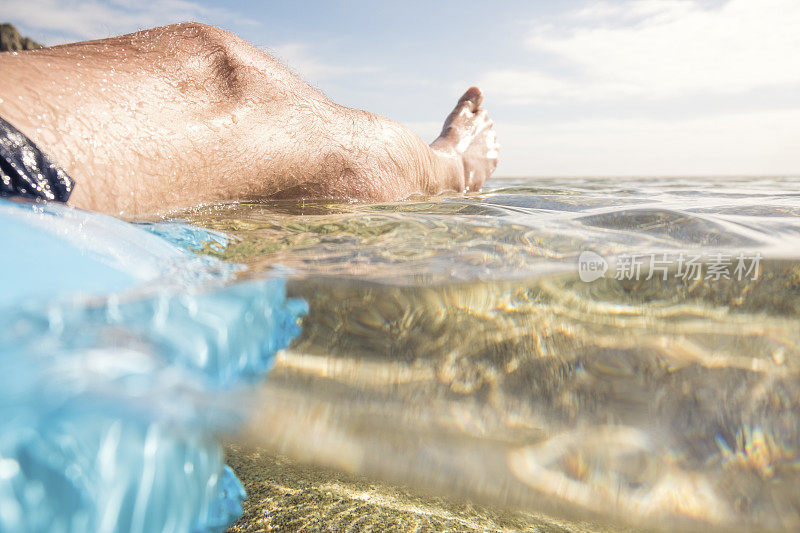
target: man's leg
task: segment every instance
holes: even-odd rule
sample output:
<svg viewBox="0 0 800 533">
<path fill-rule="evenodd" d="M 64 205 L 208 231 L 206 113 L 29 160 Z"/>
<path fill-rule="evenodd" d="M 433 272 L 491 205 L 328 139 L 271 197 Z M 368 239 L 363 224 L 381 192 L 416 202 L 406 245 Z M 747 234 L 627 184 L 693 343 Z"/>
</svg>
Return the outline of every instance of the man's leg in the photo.
<svg viewBox="0 0 800 533">
<path fill-rule="evenodd" d="M 59 162 L 77 183 L 69 204 L 129 217 L 168 211 L 202 203 L 271 197 L 322 197 L 379 200 L 399 199 L 413 193 L 437 193 L 444 190 L 477 190 L 496 167 L 497 147 L 491 121 L 480 107 L 482 96 L 475 87 L 466 92 L 446 121 L 442 134 L 430 147 L 405 127 L 377 115 L 339 106 L 297 78 L 267 54 L 223 30 L 196 23 L 184 23 L 113 38 L 0 56 L 0 114 Z"/>
</svg>

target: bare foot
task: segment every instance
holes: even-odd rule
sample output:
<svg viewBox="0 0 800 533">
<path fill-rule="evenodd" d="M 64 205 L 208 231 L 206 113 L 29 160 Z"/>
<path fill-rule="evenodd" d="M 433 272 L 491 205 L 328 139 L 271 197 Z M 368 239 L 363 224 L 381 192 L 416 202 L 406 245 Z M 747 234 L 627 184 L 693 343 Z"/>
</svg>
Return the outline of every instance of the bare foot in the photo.
<svg viewBox="0 0 800 533">
<path fill-rule="evenodd" d="M 500 146 L 497 141 L 493 123 L 486 110 L 480 107 L 484 96 L 478 87 L 471 87 L 464 94 L 446 119 L 440 136 L 429 146 L 444 157 L 455 158 L 463 171 L 463 184 L 460 191 L 478 191 L 496 168 Z"/>
</svg>

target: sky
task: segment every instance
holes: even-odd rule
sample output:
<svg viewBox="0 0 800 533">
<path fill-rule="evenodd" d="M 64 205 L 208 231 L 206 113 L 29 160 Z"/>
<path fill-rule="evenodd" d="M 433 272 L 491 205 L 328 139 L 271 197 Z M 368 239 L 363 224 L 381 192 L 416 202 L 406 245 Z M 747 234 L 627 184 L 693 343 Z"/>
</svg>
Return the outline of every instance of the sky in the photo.
<svg viewBox="0 0 800 533">
<path fill-rule="evenodd" d="M 337 103 L 379 113 L 409 126 L 429 143 L 438 135 L 442 121 L 460 94 L 473 83 L 484 89 L 486 106 L 494 120 L 502 147 L 497 176 L 527 176 L 800 175 L 800 3 L 796 0 L 611 0 L 386 1 L 374 0 L 302 1 L 276 0 L 225 2 L 198 0 L 1 0 L 0 20 L 14 23 L 23 34 L 48 45 L 103 37 L 191 19 L 223 27 L 270 53 Z"/>
</svg>

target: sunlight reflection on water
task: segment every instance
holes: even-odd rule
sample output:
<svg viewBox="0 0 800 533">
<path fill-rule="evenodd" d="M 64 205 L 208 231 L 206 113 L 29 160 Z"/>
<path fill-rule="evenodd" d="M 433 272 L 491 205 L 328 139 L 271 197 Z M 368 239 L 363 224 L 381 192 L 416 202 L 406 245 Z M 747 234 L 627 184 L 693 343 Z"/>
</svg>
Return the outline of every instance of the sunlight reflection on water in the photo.
<svg viewBox="0 0 800 533">
<path fill-rule="evenodd" d="M 596 180 L 492 180 L 484 194 L 419 199 L 384 205 L 276 202 L 237 204 L 200 209 L 186 215 L 190 222 L 239 237 L 221 256 L 249 266 L 248 277 L 276 267 L 290 273 L 289 291 L 310 302 L 301 337 L 279 359 L 264 388 L 262 407 L 249 435 L 260 444 L 295 457 L 518 509 L 542 510 L 570 517 L 595 517 L 655 527 L 783 528 L 800 526 L 800 426 L 795 415 L 800 404 L 800 192 L 800 180 L 786 178 L 664 179 Z M 614 278 L 621 258 L 639 254 L 670 258 L 670 268 L 649 278 L 645 263 L 638 279 Z M 713 256 L 760 258 L 748 276 L 710 277 Z M 578 278 L 577 257 L 587 249 L 610 261 L 606 275 L 587 284 Z M 680 277 L 677 258 L 683 254 L 701 256 L 699 279 Z"/>
</svg>

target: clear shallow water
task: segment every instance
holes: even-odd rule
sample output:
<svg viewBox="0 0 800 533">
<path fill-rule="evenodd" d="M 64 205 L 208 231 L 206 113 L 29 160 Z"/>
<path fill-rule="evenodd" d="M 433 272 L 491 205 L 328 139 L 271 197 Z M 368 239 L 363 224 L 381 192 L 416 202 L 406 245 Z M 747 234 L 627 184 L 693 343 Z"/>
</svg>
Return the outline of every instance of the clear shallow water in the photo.
<svg viewBox="0 0 800 533">
<path fill-rule="evenodd" d="M 208 248 L 207 252 L 249 266 L 244 278 L 275 269 L 290 274 L 289 293 L 307 299 L 310 309 L 300 338 L 281 354 L 263 389 L 259 411 L 249 434 L 258 443 L 298 458 L 471 498 L 492 505 L 658 527 L 781 528 L 800 526 L 800 425 L 797 420 L 800 389 L 800 179 L 649 179 L 607 180 L 492 180 L 480 196 L 417 199 L 385 205 L 279 202 L 208 207 L 186 214 L 186 220 L 239 238 L 222 252 Z M 606 275 L 588 283 L 579 277 L 578 257 L 588 249 L 608 262 Z M 623 268 L 633 255 L 641 265 L 638 279 Z M 690 276 L 680 274 L 690 256 L 702 267 Z"/>
</svg>

